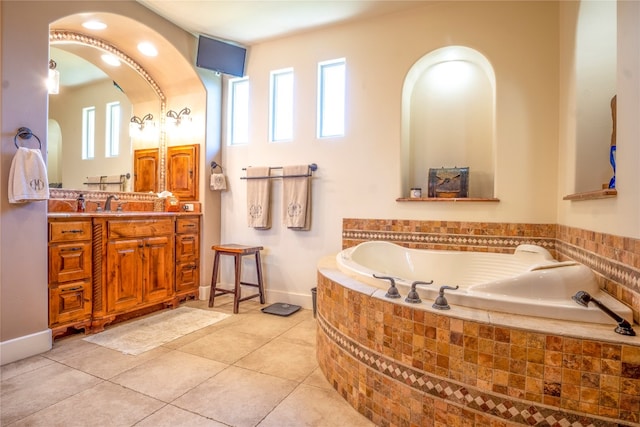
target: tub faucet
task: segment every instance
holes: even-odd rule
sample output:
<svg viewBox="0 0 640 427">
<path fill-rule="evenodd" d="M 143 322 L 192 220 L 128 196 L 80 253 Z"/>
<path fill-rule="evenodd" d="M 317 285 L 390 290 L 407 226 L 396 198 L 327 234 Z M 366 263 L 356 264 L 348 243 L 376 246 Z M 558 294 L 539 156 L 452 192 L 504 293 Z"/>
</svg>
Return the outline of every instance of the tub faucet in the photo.
<svg viewBox="0 0 640 427">
<path fill-rule="evenodd" d="M 577 303 L 587 308 L 589 302 L 592 302 L 599 308 L 615 320 L 619 325 L 615 328 L 615 332 L 622 335 L 635 336 L 636 334 L 630 323 L 604 305 L 599 301 L 591 296 L 587 291 L 579 291 L 571 298 Z"/>
<path fill-rule="evenodd" d="M 459 288 L 459 286 L 451 287 L 453 286 L 442 285 L 439 290 L 439 294 L 432 306 L 433 308 L 441 310 L 446 310 L 450 309 L 450 307 L 445 296 L 445 292 L 443 292 L 447 289 L 451 290 L 455 290 Z"/>
<path fill-rule="evenodd" d="M 375 278 L 382 279 L 391 281 L 390 282 L 390 287 L 385 295 L 388 298 L 400 298 L 401 296 L 395 284 L 395 280 L 393 277 L 383 276 L 379 276 L 375 274 L 373 274 L 374 279 Z"/>
<path fill-rule="evenodd" d="M 105 204 L 104 211 L 108 212 L 111 211 L 111 204 L 112 200 L 118 200 L 120 199 L 116 196 L 118 195 L 109 195 L 106 200 Z"/>
<path fill-rule="evenodd" d="M 433 283 L 433 280 L 432 280 L 428 282 L 420 281 L 414 281 L 411 286 L 411 290 L 410 291 L 405 299 L 406 302 L 411 303 L 420 303 L 422 302 L 416 289 L 417 284 L 418 285 L 428 285 Z"/>
</svg>

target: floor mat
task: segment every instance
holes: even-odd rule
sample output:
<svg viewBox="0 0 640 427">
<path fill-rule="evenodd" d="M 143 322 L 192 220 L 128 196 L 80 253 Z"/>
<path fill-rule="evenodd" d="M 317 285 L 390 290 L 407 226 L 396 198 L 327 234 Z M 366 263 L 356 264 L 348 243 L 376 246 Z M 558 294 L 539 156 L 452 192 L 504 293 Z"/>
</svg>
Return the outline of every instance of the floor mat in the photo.
<svg viewBox="0 0 640 427">
<path fill-rule="evenodd" d="M 288 316 L 294 313 L 299 310 L 301 306 L 291 304 L 283 303 L 275 303 L 267 307 L 261 309 L 261 311 L 265 313 L 283 316 Z"/>
<path fill-rule="evenodd" d="M 228 314 L 188 307 L 180 307 L 178 308 L 110 328 L 100 333 L 82 338 L 86 341 L 128 354 L 137 355 L 150 350 L 180 337 L 220 321 L 230 316 Z"/>
</svg>

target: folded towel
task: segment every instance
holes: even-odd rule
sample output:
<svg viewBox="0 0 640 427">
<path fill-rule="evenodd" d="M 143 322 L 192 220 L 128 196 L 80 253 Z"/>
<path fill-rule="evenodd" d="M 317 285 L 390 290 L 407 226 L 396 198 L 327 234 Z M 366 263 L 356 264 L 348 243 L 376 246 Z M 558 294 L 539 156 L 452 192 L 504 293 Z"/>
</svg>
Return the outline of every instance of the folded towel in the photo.
<svg viewBox="0 0 640 427">
<path fill-rule="evenodd" d="M 49 198 L 49 187 L 46 166 L 39 149 L 30 149 L 23 147 L 19 147 L 17 152 L 13 159 L 10 167 L 8 185 L 8 195 L 10 203 L 23 203 L 31 201 L 46 200 Z"/>
<path fill-rule="evenodd" d="M 259 179 L 247 179 L 247 200 L 248 226 L 260 229 L 267 229 L 271 228 L 270 208 L 270 191 L 271 183 L 269 178 Z M 268 177 L 270 172 L 270 167 L 249 167 L 247 170 L 247 178 L 256 177 Z"/>
<path fill-rule="evenodd" d="M 102 183 L 101 185 L 102 177 L 100 176 L 91 176 L 86 178 L 86 180 L 84 184 L 88 187 L 89 190 L 101 190 L 102 188 Z"/>
<path fill-rule="evenodd" d="M 309 176 L 309 165 L 296 165 L 294 166 L 283 166 L 283 194 L 282 198 L 283 202 L 283 221 L 285 226 L 291 229 L 300 230 L 310 230 L 311 208 L 310 202 L 311 200 L 311 180 Z M 303 175 L 299 177 L 289 177 L 289 176 Z"/>
<path fill-rule="evenodd" d="M 226 179 L 224 174 L 220 173 L 213 173 L 210 177 L 210 189 L 213 190 L 226 190 Z"/>
<path fill-rule="evenodd" d="M 103 184 L 101 189 L 105 191 L 112 191 L 119 192 L 124 191 L 125 175 L 111 175 L 103 177 Z"/>
</svg>

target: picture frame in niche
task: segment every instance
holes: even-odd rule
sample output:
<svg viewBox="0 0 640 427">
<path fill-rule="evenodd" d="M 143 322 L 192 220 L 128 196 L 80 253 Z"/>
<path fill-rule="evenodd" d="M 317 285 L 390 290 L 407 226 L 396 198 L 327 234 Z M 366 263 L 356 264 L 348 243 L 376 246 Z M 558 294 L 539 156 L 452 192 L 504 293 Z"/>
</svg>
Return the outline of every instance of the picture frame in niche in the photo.
<svg viewBox="0 0 640 427">
<path fill-rule="evenodd" d="M 461 167 L 447 168 L 444 167 L 440 168 L 430 168 L 428 176 L 428 198 L 464 198 L 468 197 L 468 185 L 469 167 Z"/>
</svg>

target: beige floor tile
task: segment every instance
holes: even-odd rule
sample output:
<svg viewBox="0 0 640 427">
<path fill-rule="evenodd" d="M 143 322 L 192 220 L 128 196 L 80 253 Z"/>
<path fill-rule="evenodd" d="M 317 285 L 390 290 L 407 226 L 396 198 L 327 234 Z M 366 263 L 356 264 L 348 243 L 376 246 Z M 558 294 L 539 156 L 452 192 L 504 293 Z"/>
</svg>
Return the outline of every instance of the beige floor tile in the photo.
<svg viewBox="0 0 640 427">
<path fill-rule="evenodd" d="M 111 379 L 111 381 L 133 390 L 166 402 L 170 402 L 224 369 L 229 365 L 198 356 L 177 351 L 172 351 L 143 363 Z"/>
<path fill-rule="evenodd" d="M 260 336 L 241 333 L 226 333 L 227 329 L 225 327 L 224 332 L 216 333 L 204 337 L 178 348 L 177 350 L 203 357 L 223 363 L 232 364 L 243 357 L 265 344 L 269 340 Z"/>
<path fill-rule="evenodd" d="M 304 380 L 304 384 L 316 387 L 327 389 L 333 389 L 331 385 L 328 381 L 319 367 L 318 367 Z"/>
<path fill-rule="evenodd" d="M 333 390 L 324 389 L 301 384 L 289 396 L 259 423 L 257 427 L 335 427 L 339 426 L 360 427 L 375 427 L 373 423 L 357 412 Z"/>
<path fill-rule="evenodd" d="M 232 366 L 228 368 L 192 390 L 173 402 L 174 405 L 230 425 L 240 427 L 253 427 L 261 420 L 282 400 L 296 387 L 297 383 L 283 379 Z"/>
<path fill-rule="evenodd" d="M 135 425 L 137 427 L 228 427 L 226 425 L 207 418 L 181 409 L 171 405 L 167 405 Z"/>
<path fill-rule="evenodd" d="M 1 380 L 7 380 L 14 377 L 54 363 L 52 360 L 39 355 L 24 359 L 8 364 L 2 366 L 0 370 L 0 376 Z"/>
<path fill-rule="evenodd" d="M 66 427 L 107 426 L 111 427 L 126 426 L 131 426 L 161 408 L 165 404 L 159 401 L 127 389 L 121 386 L 105 381 L 98 385 L 57 403 L 22 420 L 11 427 L 29 426 L 33 427 L 44 426 L 48 427 L 55 426 Z"/>
<path fill-rule="evenodd" d="M 225 332 L 236 333 L 243 333 L 262 336 L 267 339 L 271 339 L 282 334 L 296 325 L 303 321 L 303 317 L 298 317 L 295 315 L 304 316 L 296 312 L 290 316 L 280 316 L 263 313 L 259 311 L 258 312 L 248 313 L 240 317 L 239 321 L 236 322 L 226 328 Z"/>
<path fill-rule="evenodd" d="M 303 381 L 318 365 L 316 359 L 316 352 L 313 346 L 306 344 L 300 344 L 280 337 L 271 341 L 266 344 L 235 363 L 236 367 L 237 366 L 299 382 Z"/>
<path fill-rule="evenodd" d="M 41 355 L 52 360 L 59 361 L 66 358 L 79 355 L 96 347 L 96 345 L 83 340 L 86 335 L 84 334 L 79 334 L 67 337 L 64 337 L 54 341 L 53 345 L 51 350 Z"/>
<path fill-rule="evenodd" d="M 157 357 L 171 351 L 169 348 L 159 347 L 136 356 L 122 353 L 108 348 L 96 345 L 90 350 L 75 356 L 67 357 L 59 361 L 64 364 L 104 379 L 109 379 L 125 371 Z"/>
<path fill-rule="evenodd" d="M 309 315 L 310 319 L 301 322 L 285 332 L 279 337 L 281 337 L 291 341 L 306 345 L 310 345 L 315 348 L 316 343 L 317 327 L 317 322 Z"/>
<path fill-rule="evenodd" d="M 0 425 L 5 425 L 25 417 L 93 386 L 103 381 L 95 377 L 58 363 L 54 363 L 2 381 L 0 385 L 0 398 L 2 410 L 0 414 Z"/>
</svg>

